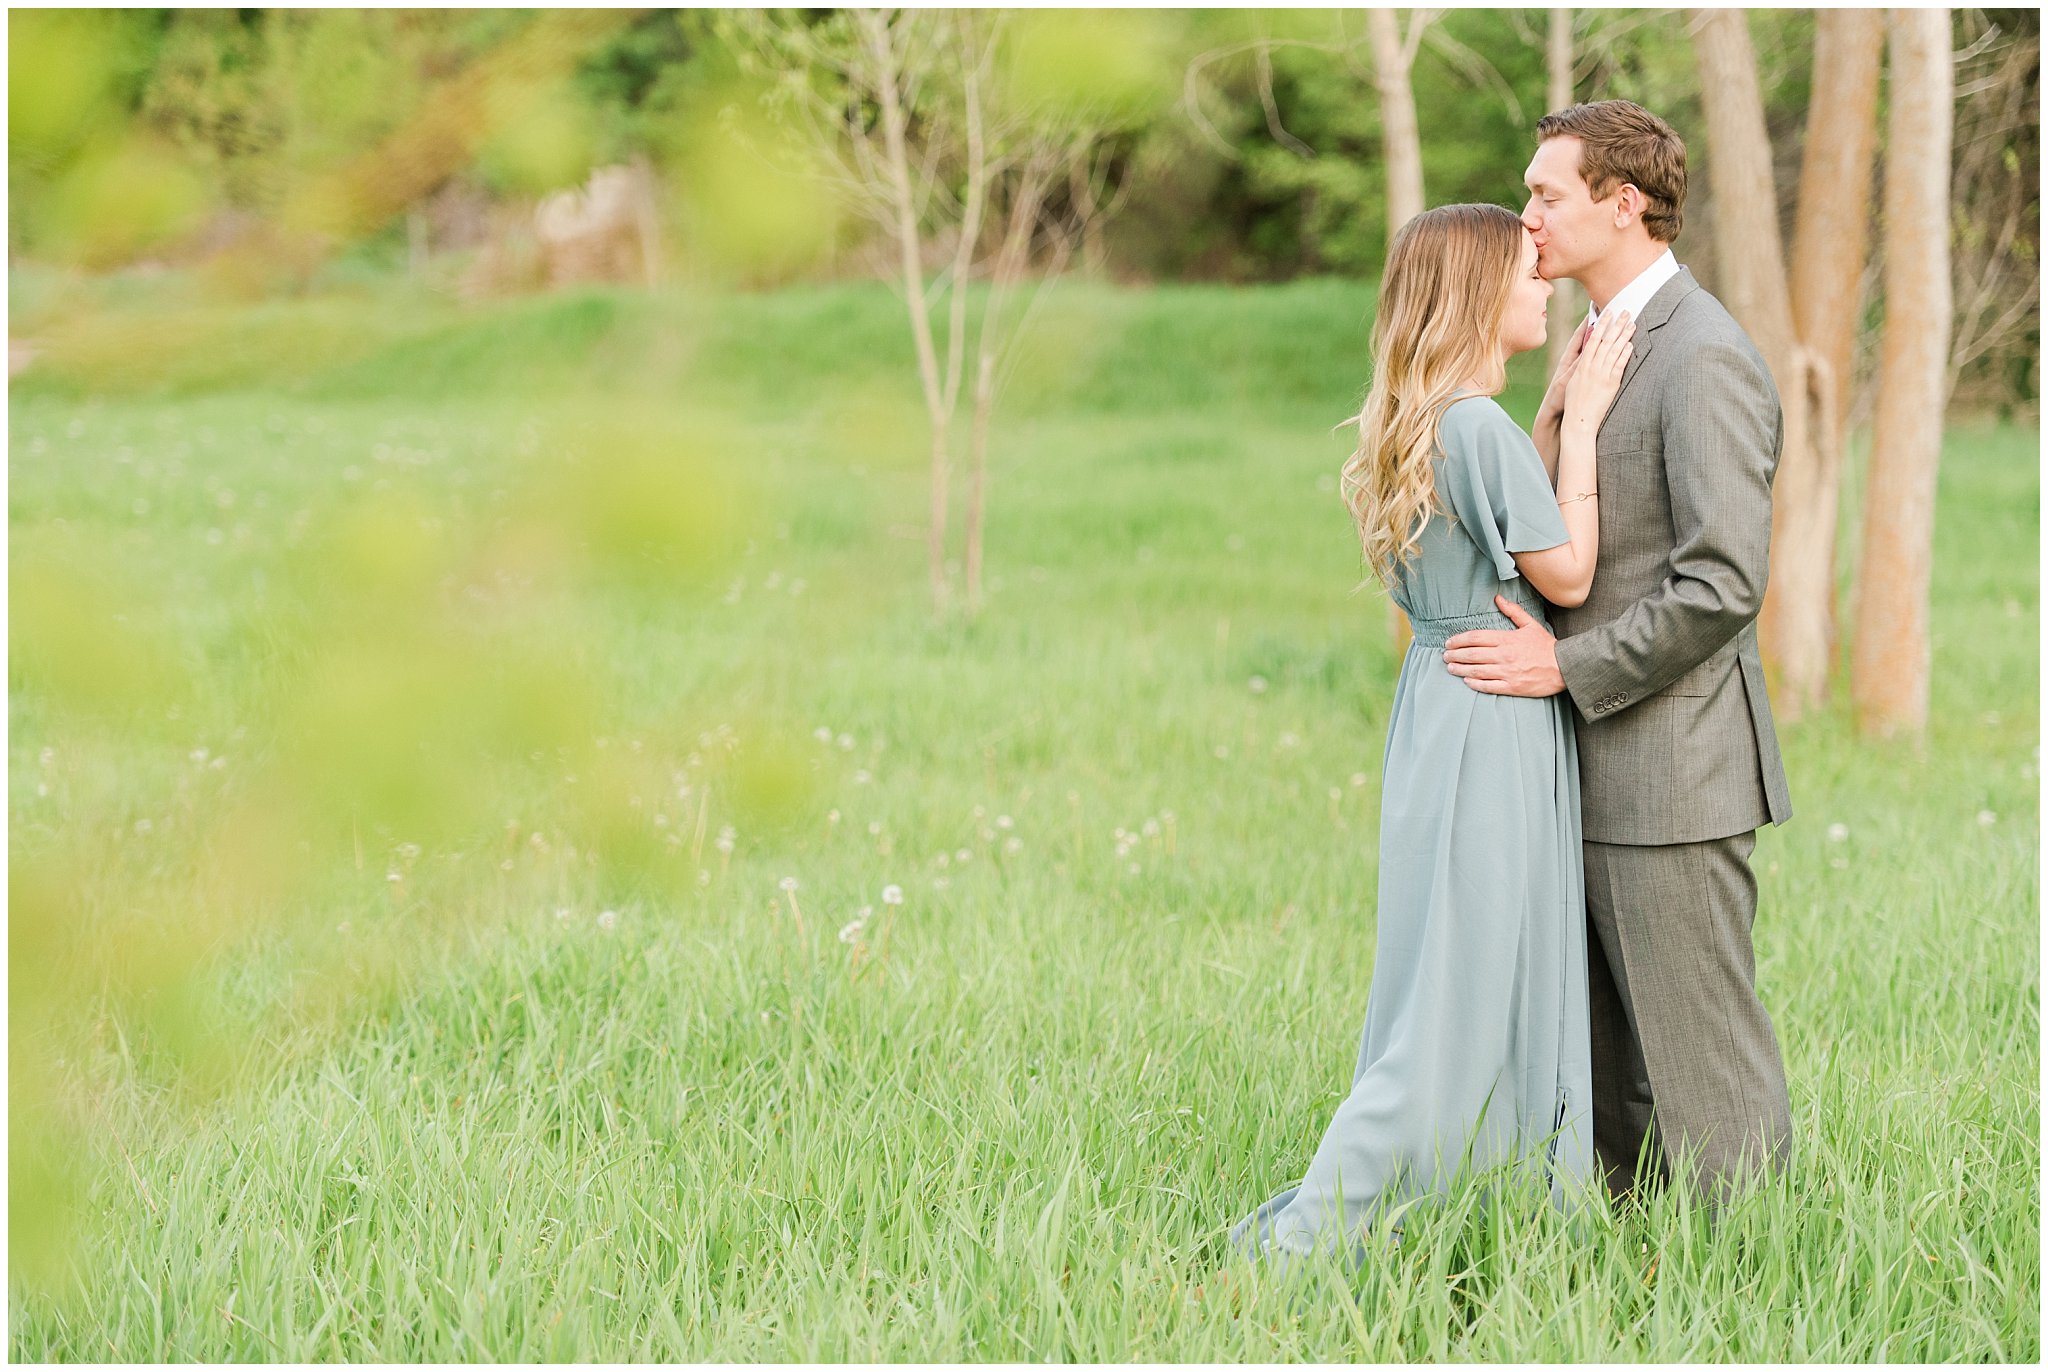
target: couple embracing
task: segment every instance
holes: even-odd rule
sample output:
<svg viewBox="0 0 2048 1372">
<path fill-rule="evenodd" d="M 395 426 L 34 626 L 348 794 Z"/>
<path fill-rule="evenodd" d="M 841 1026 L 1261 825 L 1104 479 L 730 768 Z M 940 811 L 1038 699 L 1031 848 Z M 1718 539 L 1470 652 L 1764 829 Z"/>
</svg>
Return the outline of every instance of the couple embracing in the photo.
<svg viewBox="0 0 2048 1372">
<path fill-rule="evenodd" d="M 1523 214 L 1487 205 L 1448 205 L 1410 220 L 1393 241 L 1373 333 L 1373 376 L 1343 486 L 1368 559 L 1415 630 L 1395 691 L 1384 764 L 1375 966 L 1353 1081 L 1300 1180 L 1236 1224 L 1231 1242 L 1253 1256 L 1287 1262 L 1325 1247 L 1349 1259 L 1407 1203 L 1490 1167 L 1539 1166 L 1558 1204 L 1597 1187 L 1618 1198 L 1651 1181 L 1676 1182 L 1714 1202 L 1787 1161 L 1791 1120 L 1780 1047 L 1754 984 L 1755 830 L 1791 814 L 1756 645 L 1771 533 L 1771 483 L 1783 434 L 1778 397 L 1763 359 L 1730 314 L 1673 259 L 1685 192 L 1684 144 L 1660 118 L 1618 99 L 1571 107 L 1540 121 Z M 1569 277 L 1593 303 L 1526 434 L 1496 402 L 1508 356 L 1543 346 L 1550 281 Z"/>
</svg>

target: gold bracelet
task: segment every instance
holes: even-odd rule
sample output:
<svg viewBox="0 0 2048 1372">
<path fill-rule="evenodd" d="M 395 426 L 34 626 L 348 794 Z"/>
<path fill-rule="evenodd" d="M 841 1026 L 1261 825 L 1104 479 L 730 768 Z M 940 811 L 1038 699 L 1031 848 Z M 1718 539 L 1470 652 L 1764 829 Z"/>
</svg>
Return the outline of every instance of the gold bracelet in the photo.
<svg viewBox="0 0 2048 1372">
<path fill-rule="evenodd" d="M 1560 505 L 1579 502 L 1590 499 L 1597 498 L 1598 491 L 1586 491 L 1571 497 L 1559 499 L 1556 503 Z"/>
</svg>

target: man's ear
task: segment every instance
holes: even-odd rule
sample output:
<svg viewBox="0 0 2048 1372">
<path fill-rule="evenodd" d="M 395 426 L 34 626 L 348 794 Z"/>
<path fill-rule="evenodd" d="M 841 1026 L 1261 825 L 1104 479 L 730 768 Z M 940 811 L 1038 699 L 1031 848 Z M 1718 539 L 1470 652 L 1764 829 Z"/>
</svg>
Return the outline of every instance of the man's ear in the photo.
<svg viewBox="0 0 2048 1372">
<path fill-rule="evenodd" d="M 1647 208 L 1647 198 L 1634 183 L 1622 183 L 1615 196 L 1616 205 L 1617 229 L 1640 220 Z"/>
</svg>

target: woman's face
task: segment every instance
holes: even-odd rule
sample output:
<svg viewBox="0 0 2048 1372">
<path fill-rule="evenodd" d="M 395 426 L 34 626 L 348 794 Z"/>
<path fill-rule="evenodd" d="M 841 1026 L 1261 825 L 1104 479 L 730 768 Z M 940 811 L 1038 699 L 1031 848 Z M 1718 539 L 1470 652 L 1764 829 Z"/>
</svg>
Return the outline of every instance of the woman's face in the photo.
<svg viewBox="0 0 2048 1372">
<path fill-rule="evenodd" d="M 1547 342 L 1546 317 L 1547 301 L 1554 289 L 1552 283 L 1537 274 L 1538 252 L 1532 237 L 1525 227 L 1521 236 L 1521 254 L 1518 273 L 1510 294 L 1502 325 L 1502 345 L 1509 355 L 1542 347 Z"/>
</svg>

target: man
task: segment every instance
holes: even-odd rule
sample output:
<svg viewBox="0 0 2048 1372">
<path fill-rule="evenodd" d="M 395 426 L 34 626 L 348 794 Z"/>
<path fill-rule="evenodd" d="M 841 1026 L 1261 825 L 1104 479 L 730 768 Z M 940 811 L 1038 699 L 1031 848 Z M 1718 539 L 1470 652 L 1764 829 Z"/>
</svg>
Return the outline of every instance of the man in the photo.
<svg viewBox="0 0 2048 1372">
<path fill-rule="evenodd" d="M 1445 645 L 1448 668 L 1477 690 L 1528 697 L 1569 692 L 1579 715 L 1596 1155 L 1616 1196 L 1632 1189 L 1644 1164 L 1666 1179 L 1677 1173 L 1713 1201 L 1789 1157 L 1789 1102 L 1780 1049 L 1756 988 L 1752 934 L 1757 888 L 1749 863 L 1759 825 L 1789 819 L 1789 797 L 1764 685 L 1755 626 L 1765 591 L 1771 524 L 1771 484 L 1783 436 L 1779 400 L 1763 358 L 1726 310 L 1673 259 L 1685 192 L 1684 144 L 1662 120 L 1626 100 L 1575 105 L 1541 120 L 1523 219 L 1537 245 L 1542 276 L 1579 280 L 1593 305 L 1592 316 L 1627 309 L 1635 320 L 1634 355 L 1596 441 L 1600 543 L 1592 593 L 1582 606 L 1551 611 L 1556 637 L 1504 597 L 1498 603 L 1518 629 L 1460 633 Z M 1556 382 L 1538 414 L 1539 441 L 1559 423 L 1563 386 Z"/>
</svg>

